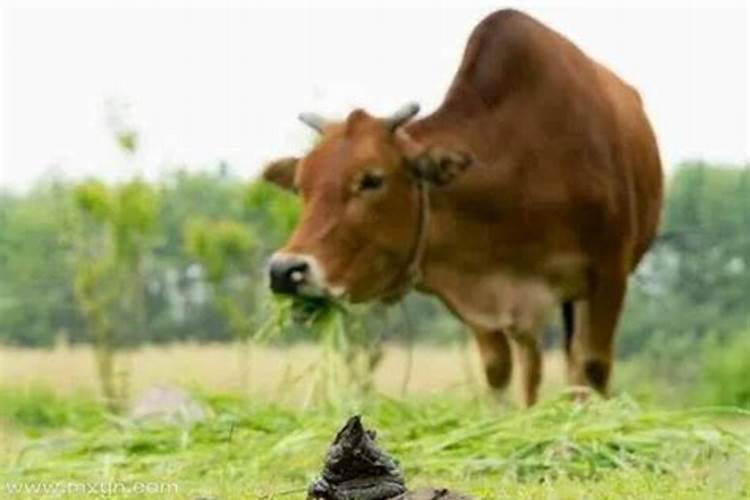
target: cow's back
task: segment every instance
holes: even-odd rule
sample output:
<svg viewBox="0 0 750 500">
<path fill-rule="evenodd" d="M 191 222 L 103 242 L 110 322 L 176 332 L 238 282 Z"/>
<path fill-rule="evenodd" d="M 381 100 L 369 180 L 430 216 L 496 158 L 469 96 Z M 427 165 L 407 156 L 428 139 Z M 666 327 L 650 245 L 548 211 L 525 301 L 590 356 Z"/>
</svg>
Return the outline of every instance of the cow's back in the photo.
<svg viewBox="0 0 750 500">
<path fill-rule="evenodd" d="M 617 118 L 618 132 L 613 137 L 622 156 L 618 163 L 629 173 L 624 189 L 630 196 L 626 203 L 632 212 L 630 216 L 635 223 L 635 228 L 631 264 L 634 269 L 655 237 L 660 219 L 663 191 L 662 168 L 656 139 L 643 107 L 642 99 L 636 90 L 624 82 L 605 67 L 597 65 L 600 80 L 613 107 Z"/>
<path fill-rule="evenodd" d="M 471 217 L 493 222 L 504 259 L 531 259 L 546 252 L 586 253 L 591 259 L 613 255 L 628 271 L 634 267 L 655 235 L 661 202 L 661 170 L 656 143 L 637 92 L 583 53 L 568 40 L 523 13 L 505 9 L 486 17 L 472 33 L 457 75 L 440 109 L 409 127 L 409 133 L 427 141 L 433 140 L 470 150 L 480 165 L 436 198 L 439 207 L 442 198 Z"/>
</svg>

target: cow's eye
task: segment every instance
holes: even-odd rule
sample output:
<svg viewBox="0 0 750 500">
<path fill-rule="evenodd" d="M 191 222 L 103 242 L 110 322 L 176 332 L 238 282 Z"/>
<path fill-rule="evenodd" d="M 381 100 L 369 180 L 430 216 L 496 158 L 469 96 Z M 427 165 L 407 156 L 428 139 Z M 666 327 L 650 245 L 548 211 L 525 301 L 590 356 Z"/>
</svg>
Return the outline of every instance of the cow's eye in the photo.
<svg viewBox="0 0 750 500">
<path fill-rule="evenodd" d="M 358 186 L 359 191 L 376 190 L 383 186 L 384 181 L 383 176 L 379 174 L 369 172 L 364 174 L 363 174 L 359 181 Z"/>
</svg>

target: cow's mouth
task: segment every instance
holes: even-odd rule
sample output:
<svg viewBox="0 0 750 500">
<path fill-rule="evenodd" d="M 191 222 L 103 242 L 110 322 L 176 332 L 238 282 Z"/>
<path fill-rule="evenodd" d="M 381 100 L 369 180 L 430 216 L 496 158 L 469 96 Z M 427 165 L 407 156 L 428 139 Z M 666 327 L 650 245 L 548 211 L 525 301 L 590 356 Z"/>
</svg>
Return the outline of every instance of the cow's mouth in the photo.
<svg viewBox="0 0 750 500">
<path fill-rule="evenodd" d="M 289 307 L 290 317 L 294 323 L 311 325 L 332 311 L 338 309 L 348 309 L 346 304 L 358 304 L 376 302 L 389 305 L 399 301 L 407 294 L 411 287 L 398 285 L 400 286 L 389 288 L 374 296 L 361 297 L 342 294 L 335 296 L 331 293 L 319 294 L 314 296 L 302 295 L 288 296 L 290 303 Z"/>
<path fill-rule="evenodd" d="M 308 297 L 299 295 L 292 298 L 291 307 L 291 318 L 295 323 L 308 324 L 314 321 L 335 307 L 335 301 L 328 297 Z"/>
</svg>

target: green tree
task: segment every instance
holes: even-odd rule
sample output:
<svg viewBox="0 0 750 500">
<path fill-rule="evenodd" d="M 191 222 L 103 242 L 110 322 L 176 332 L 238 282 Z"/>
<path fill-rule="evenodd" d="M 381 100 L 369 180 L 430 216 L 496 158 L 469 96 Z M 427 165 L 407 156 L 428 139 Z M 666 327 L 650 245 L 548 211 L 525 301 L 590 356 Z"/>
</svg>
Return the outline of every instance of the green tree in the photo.
<svg viewBox="0 0 750 500">
<path fill-rule="evenodd" d="M 254 330 L 258 299 L 255 262 L 252 257 L 256 239 L 248 227 L 235 220 L 229 219 L 209 220 L 205 218 L 187 222 L 185 229 L 185 246 L 187 253 L 195 258 L 200 264 L 205 280 L 211 287 L 213 298 L 226 320 L 232 334 L 239 343 L 244 353 L 248 353 L 250 336 Z M 247 359 L 243 356 L 242 387 L 247 388 Z"/>
<path fill-rule="evenodd" d="M 69 187 L 61 181 L 55 179 L 39 184 L 23 195 L 0 191 L 0 343 L 37 346 L 50 346 L 58 335 L 79 340 L 80 322 L 74 309 L 71 282 L 71 269 L 66 257 L 66 215 L 69 211 Z"/>
<path fill-rule="evenodd" d="M 712 166 L 699 162 L 680 165 L 669 182 L 661 233 L 634 279 L 622 328 L 621 344 L 626 352 L 638 351 L 648 344 L 651 335 L 658 334 L 659 339 L 678 336 L 696 339 L 711 335 L 725 336 L 747 328 L 750 320 L 750 183 L 749 168 Z"/>
<path fill-rule="evenodd" d="M 119 387 L 116 378 L 115 354 L 124 344 L 148 337 L 147 333 L 145 264 L 154 238 L 158 209 L 158 198 L 152 187 L 138 178 L 111 189 L 96 180 L 80 184 L 74 189 L 73 198 L 78 214 L 73 237 L 72 260 L 75 271 L 74 288 L 78 305 L 94 344 L 102 391 L 109 408 L 115 412 L 120 409 L 127 395 L 127 374 L 121 371 Z"/>
</svg>

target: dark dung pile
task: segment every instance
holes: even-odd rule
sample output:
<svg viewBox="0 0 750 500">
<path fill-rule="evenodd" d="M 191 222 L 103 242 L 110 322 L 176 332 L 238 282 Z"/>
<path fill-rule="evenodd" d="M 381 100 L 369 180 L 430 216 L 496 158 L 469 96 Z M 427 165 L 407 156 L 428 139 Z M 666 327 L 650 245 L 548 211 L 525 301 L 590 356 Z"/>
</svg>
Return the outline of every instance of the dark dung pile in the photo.
<svg viewBox="0 0 750 500">
<path fill-rule="evenodd" d="M 454 493 L 446 489 L 436 489 L 430 488 L 413 491 L 408 491 L 402 474 L 394 460 L 375 445 L 376 434 L 373 430 L 365 430 L 358 415 L 350 418 L 344 426 L 337 434 L 327 453 L 323 471 L 321 477 L 310 485 L 307 499 L 325 500 L 470 500 L 470 497 Z"/>
</svg>

